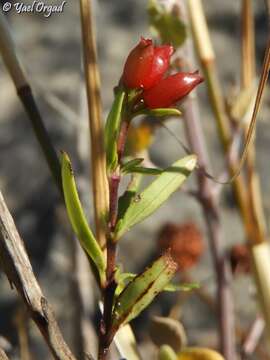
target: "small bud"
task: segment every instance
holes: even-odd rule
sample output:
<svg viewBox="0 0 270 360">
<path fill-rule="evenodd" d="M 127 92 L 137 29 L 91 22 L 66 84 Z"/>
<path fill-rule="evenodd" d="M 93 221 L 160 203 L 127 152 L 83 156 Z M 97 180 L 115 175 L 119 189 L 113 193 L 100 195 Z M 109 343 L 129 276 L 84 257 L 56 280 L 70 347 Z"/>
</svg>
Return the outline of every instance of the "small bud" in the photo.
<svg viewBox="0 0 270 360">
<path fill-rule="evenodd" d="M 130 53 L 126 61 L 124 68 L 122 80 L 124 85 L 129 88 L 139 88 L 148 89 L 158 83 L 162 78 L 164 74 L 167 70 L 169 66 L 170 58 L 173 52 L 173 47 L 169 45 L 158 46 L 154 46 L 151 39 L 147 39 L 141 38 L 139 43 Z"/>
<path fill-rule="evenodd" d="M 202 77 L 198 72 L 190 73 L 181 72 L 170 76 L 160 81 L 156 85 L 152 87 L 148 90 L 144 91 L 143 97 L 146 107 L 153 109 L 158 108 L 165 108 L 169 107 L 185 97 L 187 95 L 199 84 L 203 81 Z"/>
</svg>

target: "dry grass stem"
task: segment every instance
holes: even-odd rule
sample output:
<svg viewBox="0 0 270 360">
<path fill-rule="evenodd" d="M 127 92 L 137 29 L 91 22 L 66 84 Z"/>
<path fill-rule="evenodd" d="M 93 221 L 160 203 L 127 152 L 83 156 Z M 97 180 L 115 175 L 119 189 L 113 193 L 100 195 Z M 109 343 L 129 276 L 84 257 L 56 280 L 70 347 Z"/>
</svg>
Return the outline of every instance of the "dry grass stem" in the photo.
<svg viewBox="0 0 270 360">
<path fill-rule="evenodd" d="M 27 308 L 31 317 L 38 327 L 49 347 L 52 355 L 55 360 L 76 360 L 63 338 L 50 305 L 44 296 L 35 277 L 28 257 L 25 250 L 24 244 L 17 230 L 12 217 L 6 205 L 2 195 L 0 192 L 0 258 L 1 266 L 8 278 L 10 284 L 16 288 Z"/>
<path fill-rule="evenodd" d="M 105 244 L 105 225 L 104 216 L 108 213 L 109 199 L 108 186 L 106 172 L 106 162 L 103 139 L 103 129 L 101 117 L 100 81 L 97 62 L 95 38 L 93 28 L 91 8 L 91 0 L 80 0 L 81 16 L 82 33 L 84 56 L 84 63 L 89 116 L 89 122 L 91 138 L 91 154 L 92 174 L 93 190 L 95 206 L 95 217 L 97 238 L 103 248 Z"/>
</svg>

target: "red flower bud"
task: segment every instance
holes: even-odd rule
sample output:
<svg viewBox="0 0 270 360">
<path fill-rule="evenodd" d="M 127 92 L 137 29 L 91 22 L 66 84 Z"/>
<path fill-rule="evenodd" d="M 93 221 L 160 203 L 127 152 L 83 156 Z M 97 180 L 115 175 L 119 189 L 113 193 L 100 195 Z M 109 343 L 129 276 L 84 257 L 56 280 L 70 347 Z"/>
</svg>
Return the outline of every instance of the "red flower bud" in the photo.
<svg viewBox="0 0 270 360">
<path fill-rule="evenodd" d="M 126 61 L 124 68 L 123 75 L 122 79 L 125 86 L 129 88 L 141 88 L 148 89 L 159 82 L 162 78 L 164 74 L 167 70 L 169 66 L 170 57 L 173 52 L 173 47 L 168 45 L 160 46 L 153 46 L 151 39 L 147 39 L 141 38 L 139 43 L 130 53 Z"/>
<path fill-rule="evenodd" d="M 157 84 L 148 90 L 144 91 L 143 96 L 144 101 L 147 107 L 152 109 L 159 108 L 165 108 L 169 107 L 187 95 L 188 95 L 191 90 L 204 80 L 199 74 L 197 70 L 196 72 L 192 73 L 188 73 L 182 72 L 168 77 L 162 80 Z"/>
</svg>

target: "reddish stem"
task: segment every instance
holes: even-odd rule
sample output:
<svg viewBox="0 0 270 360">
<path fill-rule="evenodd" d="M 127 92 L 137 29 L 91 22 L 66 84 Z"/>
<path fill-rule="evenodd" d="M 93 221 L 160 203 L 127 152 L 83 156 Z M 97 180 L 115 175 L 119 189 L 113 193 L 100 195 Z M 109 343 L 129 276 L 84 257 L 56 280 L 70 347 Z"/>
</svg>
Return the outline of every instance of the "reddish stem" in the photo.
<svg viewBox="0 0 270 360">
<path fill-rule="evenodd" d="M 116 248 L 116 243 L 113 235 L 117 221 L 118 211 L 118 192 L 121 176 L 117 169 L 114 173 L 110 175 L 109 182 L 110 197 L 109 216 L 109 222 L 106 247 L 107 245 L 107 257 L 106 280 L 106 285 L 103 292 L 104 304 L 104 309 L 102 318 L 100 324 L 100 332 L 99 343 L 98 360 L 107 360 L 109 347 L 113 339 L 115 332 L 112 328 L 112 313 L 114 300 L 114 296 L 117 285 L 115 278 Z M 118 162 L 120 165 L 124 150 L 130 121 L 125 119 L 122 122 L 117 144 Z"/>
</svg>

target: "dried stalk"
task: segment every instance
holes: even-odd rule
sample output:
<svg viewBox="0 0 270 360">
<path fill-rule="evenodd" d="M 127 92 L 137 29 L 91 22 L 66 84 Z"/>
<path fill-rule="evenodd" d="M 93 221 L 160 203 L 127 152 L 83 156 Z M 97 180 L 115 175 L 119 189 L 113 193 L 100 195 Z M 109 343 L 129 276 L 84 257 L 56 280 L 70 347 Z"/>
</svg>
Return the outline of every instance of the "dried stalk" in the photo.
<svg viewBox="0 0 270 360">
<path fill-rule="evenodd" d="M 16 288 L 27 308 L 31 317 L 35 322 L 48 345 L 50 349 L 51 353 L 55 360 L 76 360 L 63 338 L 50 305 L 44 296 L 36 279 L 33 273 L 31 265 L 22 240 L 19 235 L 11 215 L 0 191 L 0 260 L 2 268 L 9 280 L 10 284 Z"/>
<path fill-rule="evenodd" d="M 265 323 L 262 317 L 261 316 L 257 316 L 248 333 L 243 342 L 242 349 L 242 355 L 244 356 L 248 356 L 252 355 L 258 345 L 265 327 Z"/>
<path fill-rule="evenodd" d="M 220 345 L 221 351 L 226 359 L 231 360 L 236 360 L 233 307 L 232 296 L 230 287 L 231 277 L 230 268 L 226 257 L 220 220 L 220 210 L 217 204 L 217 199 L 210 182 L 201 172 L 197 172 L 197 176 L 199 195 L 205 219 L 208 229 L 212 253 L 217 280 L 217 303 L 220 334 Z M 186 132 L 191 150 L 197 154 L 200 167 L 205 170 L 210 170 L 209 161 L 200 120 L 199 108 L 195 93 L 194 91 L 185 101 L 183 115 L 185 119 L 184 123 Z M 187 60 L 188 70 L 194 69 L 194 61 L 192 45 L 188 38 L 183 48 L 184 55 Z M 187 18 L 187 9 L 185 2 L 181 9 L 181 14 Z M 210 46 L 207 51 L 211 52 Z"/>
<path fill-rule="evenodd" d="M 255 43 L 254 28 L 254 24 L 252 4 L 252 0 L 242 0 L 242 62 L 241 66 L 242 72 L 242 88 L 247 88 L 251 86 L 254 80 L 255 74 Z"/>
<path fill-rule="evenodd" d="M 3 350 L 0 348 L 0 360 L 9 360 L 9 359 Z"/>
<path fill-rule="evenodd" d="M 261 206 L 260 196 L 258 190 L 258 179 L 251 168 L 252 172 L 250 186 L 253 196 L 249 198 L 248 193 L 249 189 L 241 176 L 237 177 L 234 182 L 234 186 L 237 200 L 247 234 L 247 238 L 251 246 L 251 254 L 253 259 L 254 271 L 258 293 L 263 311 L 269 335 L 270 337 L 270 281 L 266 274 L 270 271 L 269 266 L 269 259 L 263 262 L 262 259 L 266 259 L 269 254 L 269 245 L 266 239 L 264 225 L 261 219 L 263 212 Z M 212 57 L 212 69 L 200 48 L 206 39 L 210 43 L 210 37 L 208 31 L 201 0 L 188 0 L 195 42 L 206 76 L 209 89 L 215 94 L 216 90 L 219 94 L 220 89 L 217 83 L 213 83 L 212 79 L 209 75 L 213 69 L 214 60 Z M 263 69 L 258 90 L 249 130 L 246 140 L 246 145 L 250 144 L 252 139 L 252 131 L 254 128 L 262 97 L 263 92 L 269 72 L 270 62 L 270 41 L 268 41 L 264 62 Z M 246 153 L 247 147 L 245 147 L 242 158 L 239 163 L 228 163 L 231 174 L 235 175 L 235 170 L 242 164 Z M 220 136 L 225 152 L 228 153 L 230 141 L 224 140 L 224 135 L 221 131 Z M 210 97 L 213 109 L 217 108 L 214 97 Z M 222 108 L 219 108 L 219 112 L 224 116 Z M 229 123 L 229 119 L 225 116 L 224 119 Z M 200 26 L 200 22 L 204 24 L 204 28 Z M 196 16 L 193 15 L 196 11 Z"/>
<path fill-rule="evenodd" d="M 252 87 L 256 77 L 255 68 L 255 45 L 254 24 L 252 4 L 251 0 L 242 0 L 242 61 L 241 65 L 242 71 L 242 91 Z M 254 226 L 258 228 L 258 231 L 261 235 L 261 239 L 265 239 L 266 228 L 265 221 L 261 199 L 261 192 L 258 175 L 257 175 L 255 167 L 255 158 L 256 154 L 255 147 L 255 132 L 247 154 L 246 164 L 247 166 L 247 184 L 249 200 L 251 204 L 250 208 L 254 222 Z M 245 129 L 245 133 L 248 134 L 249 123 L 247 123 Z"/>
<path fill-rule="evenodd" d="M 20 348 L 20 356 L 21 360 L 31 360 L 31 354 L 29 346 L 29 331 L 28 327 L 29 323 L 29 318 L 27 313 L 26 312 L 24 307 L 20 306 L 19 305 L 17 312 L 15 316 L 15 322 L 17 329 L 18 336 Z"/>
<path fill-rule="evenodd" d="M 210 38 L 201 0 L 188 0 L 189 11 L 193 33 L 194 41 L 204 72 L 210 100 L 210 103 L 217 123 L 219 135 L 226 154 L 229 152 L 231 143 L 231 132 L 229 119 L 226 115 L 225 110 L 224 100 L 218 78 L 215 60 L 215 55 Z M 245 181 L 240 174 L 235 180 L 233 184 L 234 189 L 239 208 L 248 238 L 253 238 L 252 219 L 250 214 Z M 228 165 L 231 176 L 237 171 L 238 165 L 234 158 L 233 161 L 229 161 Z"/>
<path fill-rule="evenodd" d="M 3 58 L 3 60 L 12 79 L 17 91 L 17 93 L 27 113 L 36 137 L 41 147 L 49 167 L 60 192 L 62 192 L 60 164 L 56 153 L 52 145 L 34 97 L 30 85 L 27 80 L 24 72 L 16 54 L 15 47 L 13 43 L 8 24 L 2 11 L 0 9 L 0 52 Z"/>
<path fill-rule="evenodd" d="M 89 121 L 91 140 L 91 153 L 92 175 L 95 213 L 95 218 L 97 238 L 102 247 L 104 247 L 106 242 L 105 217 L 108 212 L 109 196 L 108 189 L 108 185 L 106 173 L 106 161 L 103 140 L 103 130 L 101 116 L 100 82 L 97 61 L 95 39 L 92 21 L 91 4 L 91 0 L 80 0 L 81 17 L 82 35 L 84 55 L 84 63 L 86 83 L 89 117 Z"/>
</svg>

